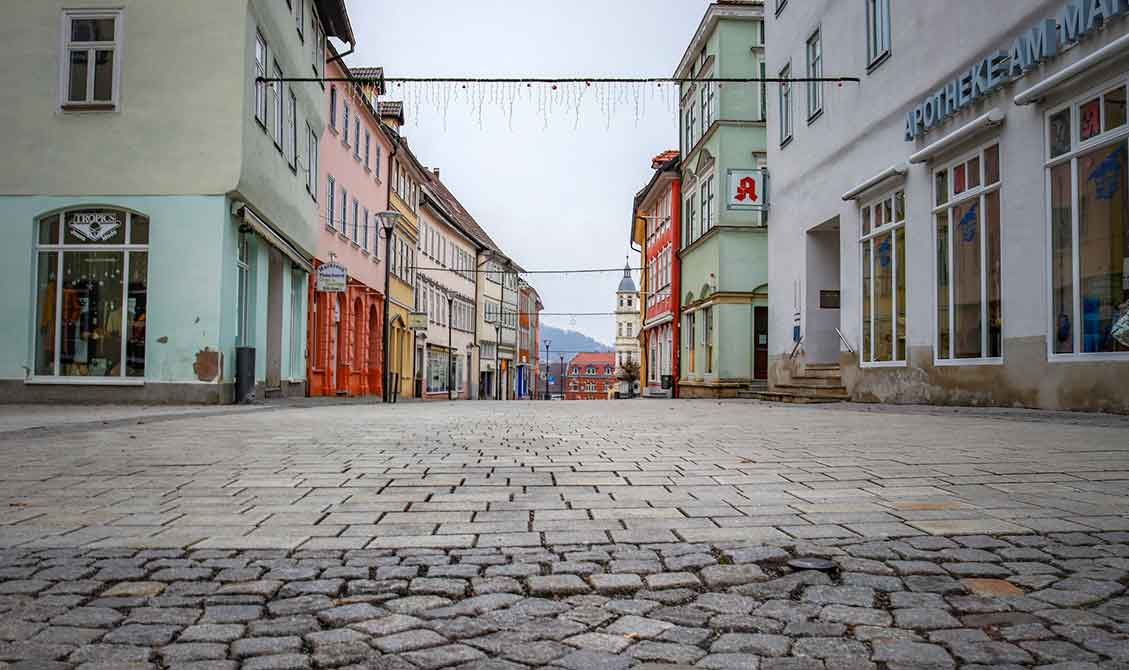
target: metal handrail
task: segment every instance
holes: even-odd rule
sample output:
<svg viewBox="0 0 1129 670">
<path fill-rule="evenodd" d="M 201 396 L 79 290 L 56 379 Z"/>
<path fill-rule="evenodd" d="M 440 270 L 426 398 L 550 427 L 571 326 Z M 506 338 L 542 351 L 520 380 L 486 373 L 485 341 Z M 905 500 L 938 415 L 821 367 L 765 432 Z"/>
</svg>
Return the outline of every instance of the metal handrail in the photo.
<svg viewBox="0 0 1129 670">
<path fill-rule="evenodd" d="M 835 331 L 839 337 L 841 341 L 846 347 L 849 353 L 854 354 L 855 352 L 845 337 L 841 332 L 838 327 L 835 327 Z"/>
<path fill-rule="evenodd" d="M 789 359 L 794 359 L 803 341 L 803 334 L 798 340 L 797 340 L 791 353 L 790 353 Z"/>
</svg>

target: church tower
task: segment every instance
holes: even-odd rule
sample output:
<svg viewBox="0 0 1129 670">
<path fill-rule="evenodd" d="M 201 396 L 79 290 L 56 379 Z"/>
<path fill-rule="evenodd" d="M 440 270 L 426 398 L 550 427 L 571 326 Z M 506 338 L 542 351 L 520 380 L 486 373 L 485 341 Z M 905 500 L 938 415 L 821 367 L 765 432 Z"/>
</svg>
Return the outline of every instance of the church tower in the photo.
<svg viewBox="0 0 1129 670">
<path fill-rule="evenodd" d="M 633 361 L 637 367 L 641 363 L 640 354 L 639 337 L 641 322 L 641 308 L 639 294 L 632 276 L 629 260 L 625 264 L 623 277 L 620 282 L 616 294 L 616 332 L 615 347 L 617 370 L 617 376 L 627 361 Z M 631 383 L 619 381 L 620 396 L 636 394 L 639 387 L 639 379 Z"/>
</svg>

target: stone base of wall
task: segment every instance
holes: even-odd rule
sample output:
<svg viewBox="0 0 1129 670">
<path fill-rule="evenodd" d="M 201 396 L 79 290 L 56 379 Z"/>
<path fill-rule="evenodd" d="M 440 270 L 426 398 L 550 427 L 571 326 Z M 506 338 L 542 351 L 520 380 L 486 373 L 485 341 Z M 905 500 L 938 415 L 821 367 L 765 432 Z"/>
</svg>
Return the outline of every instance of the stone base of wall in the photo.
<svg viewBox="0 0 1129 670">
<path fill-rule="evenodd" d="M 740 391 L 745 390 L 749 387 L 749 383 L 739 381 L 715 382 L 679 381 L 679 396 L 684 399 L 705 398 L 737 398 Z"/>
<path fill-rule="evenodd" d="M 935 365 L 932 347 L 911 347 L 906 367 L 878 368 L 861 367 L 856 355 L 843 352 L 840 356 L 843 382 L 854 402 L 1024 408 L 1049 410 L 1094 411 L 1129 414 L 1129 361 L 1048 361 L 1046 339 L 1037 336 L 1004 340 L 1004 364 L 947 366 Z M 802 370 L 803 356 L 792 359 L 783 354 L 770 362 L 771 385 L 785 383 Z"/>
<path fill-rule="evenodd" d="M 185 404 L 232 404 L 234 396 L 234 385 L 230 383 L 198 384 L 184 383 L 149 383 L 138 386 L 125 386 L 78 384 L 28 384 L 18 380 L 0 380 L 0 404 L 32 403 L 95 404 L 135 404 L 158 405 Z M 301 391 L 304 396 L 305 383 L 300 383 Z"/>
</svg>

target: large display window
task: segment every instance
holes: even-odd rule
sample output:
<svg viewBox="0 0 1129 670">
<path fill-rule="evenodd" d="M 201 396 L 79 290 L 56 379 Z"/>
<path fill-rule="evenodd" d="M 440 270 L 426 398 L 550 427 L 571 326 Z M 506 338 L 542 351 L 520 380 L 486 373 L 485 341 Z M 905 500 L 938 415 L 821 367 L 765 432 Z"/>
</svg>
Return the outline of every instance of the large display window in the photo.
<svg viewBox="0 0 1129 670">
<path fill-rule="evenodd" d="M 863 366 L 904 365 L 906 358 L 906 212 L 904 191 L 899 189 L 875 201 L 866 204 L 861 210 L 861 230 L 860 240 L 862 279 L 861 294 L 862 298 L 861 311 L 862 315 L 861 350 Z"/>
<path fill-rule="evenodd" d="M 147 305 L 149 219 L 140 214 L 118 209 L 100 207 L 63 210 L 37 220 L 34 374 L 40 378 L 63 378 L 107 381 L 141 379 L 145 374 L 145 340 Z"/>
<path fill-rule="evenodd" d="M 1050 251 L 1048 272 L 1051 308 L 1048 349 L 1052 359 L 1109 357 L 1122 358 L 1129 356 L 1129 203 L 1129 125 L 1126 118 L 1126 80 L 1107 85 L 1048 112 L 1046 137 Z"/>
</svg>

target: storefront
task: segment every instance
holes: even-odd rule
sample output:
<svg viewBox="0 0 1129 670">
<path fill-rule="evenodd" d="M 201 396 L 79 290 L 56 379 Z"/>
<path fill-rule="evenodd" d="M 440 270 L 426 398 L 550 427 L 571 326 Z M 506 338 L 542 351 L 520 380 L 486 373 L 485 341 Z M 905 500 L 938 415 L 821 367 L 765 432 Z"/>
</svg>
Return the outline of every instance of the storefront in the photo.
<svg viewBox="0 0 1129 670">
<path fill-rule="evenodd" d="M 328 264 L 318 261 L 310 283 L 310 346 L 309 395 L 314 396 L 380 396 L 383 388 L 382 370 L 383 297 L 374 289 L 348 276 L 346 268 L 336 263 Z M 327 267 L 340 268 L 340 284 L 321 283 Z"/>
<path fill-rule="evenodd" d="M 244 217 L 255 216 L 244 208 L 234 215 L 231 201 L 223 197 L 155 196 L 83 199 L 59 197 L 1 198 L 0 205 L 8 221 L 25 223 L 9 226 L 9 243 L 2 249 L 2 284 L 9 288 L 0 300 L 9 315 L 0 326 L 1 397 L 8 401 L 121 402 L 230 402 L 232 397 L 236 345 L 256 348 L 255 384 L 259 392 L 302 393 L 305 387 L 304 326 L 306 271 L 273 244 L 281 238 L 266 239 Z"/>
<path fill-rule="evenodd" d="M 959 43 L 960 54 L 926 70 L 911 66 L 914 51 L 928 52 L 933 35 L 948 35 L 942 10 L 928 35 L 906 35 L 902 50 L 880 65 L 876 79 L 914 80 L 915 96 L 895 102 L 899 113 L 869 127 L 858 118 L 843 121 L 867 130 L 850 142 L 834 166 L 813 167 L 797 181 L 781 179 L 775 192 L 781 209 L 802 218 L 781 227 L 773 246 L 780 258 L 772 282 L 794 284 L 796 269 L 805 277 L 789 305 L 778 305 L 777 315 L 795 310 L 798 327 L 787 352 L 776 349 L 773 384 L 786 383 L 814 364 L 840 363 L 843 384 L 853 399 L 862 401 L 1012 406 L 1129 412 L 1129 164 L 1129 75 L 1129 23 L 1124 16 L 1100 14 L 1105 4 L 1056 1 L 1022 8 L 970 7 L 961 25 L 984 24 Z M 812 199 L 804 181 L 844 186 L 837 203 Z M 820 322 L 825 296 L 834 293 L 835 329 Z"/>
</svg>

